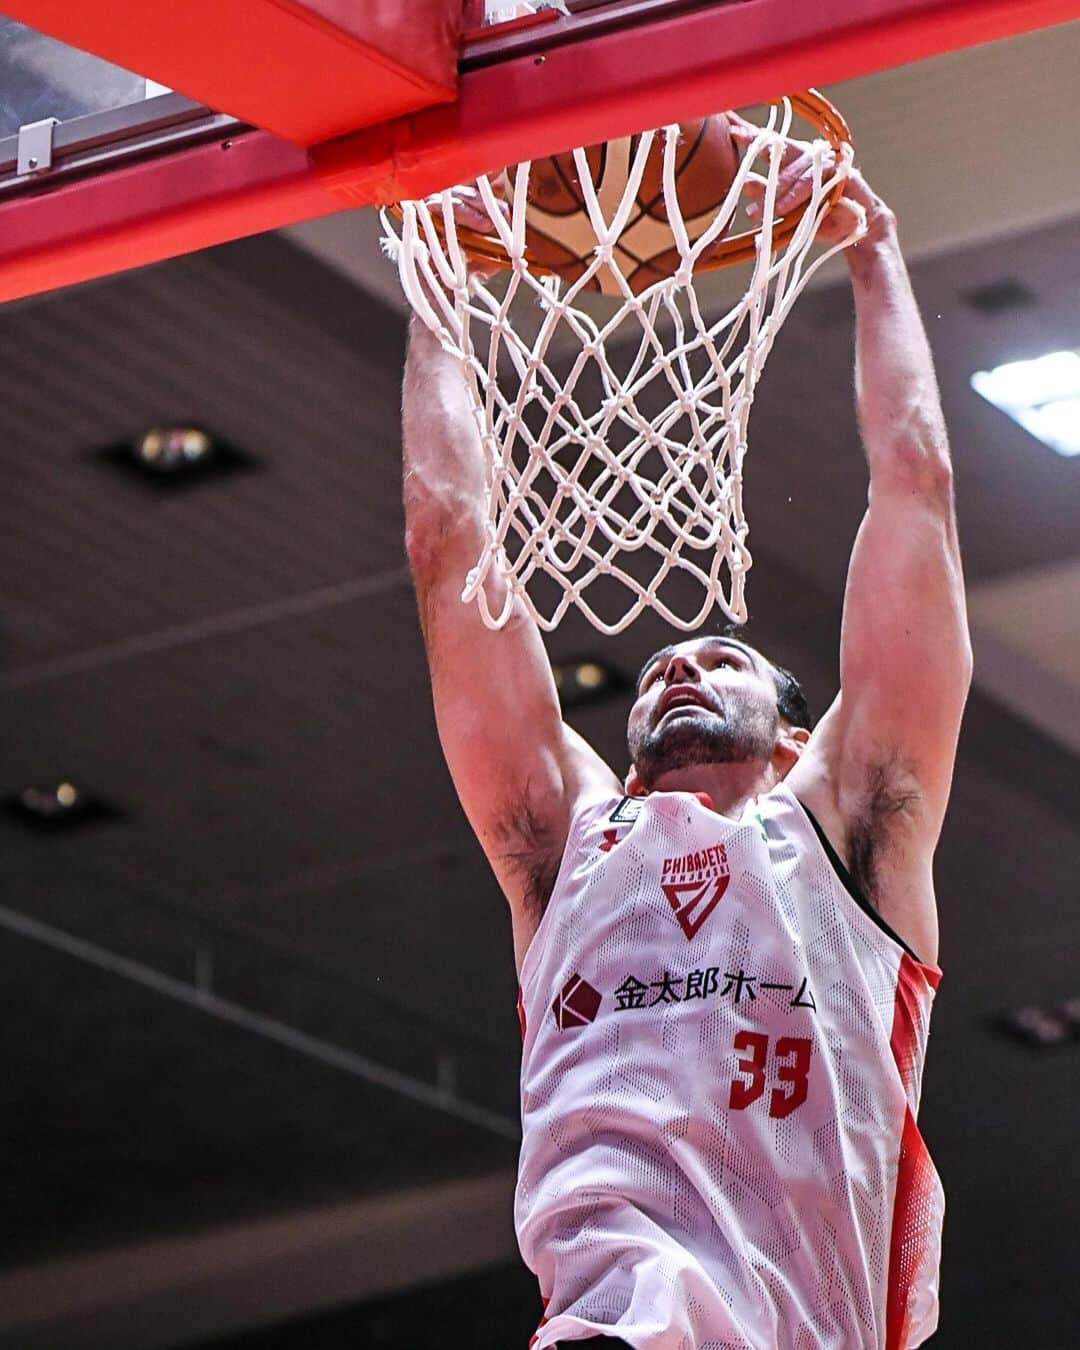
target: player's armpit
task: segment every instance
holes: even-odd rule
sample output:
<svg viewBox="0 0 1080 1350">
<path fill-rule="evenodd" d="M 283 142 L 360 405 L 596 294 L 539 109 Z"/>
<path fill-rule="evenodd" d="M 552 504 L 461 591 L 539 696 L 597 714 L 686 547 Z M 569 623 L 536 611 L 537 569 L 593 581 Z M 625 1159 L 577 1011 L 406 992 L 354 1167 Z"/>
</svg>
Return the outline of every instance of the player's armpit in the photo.
<svg viewBox="0 0 1080 1350">
<path fill-rule="evenodd" d="M 615 778 L 589 747 L 565 728 L 548 658 L 536 625 L 520 601 L 514 605 L 505 626 L 496 632 L 485 627 L 476 604 L 461 602 L 467 573 L 479 558 L 486 534 L 484 459 L 480 440 L 457 365 L 429 332 L 413 320 L 405 375 L 403 403 L 404 495 L 407 549 L 415 585 L 430 670 L 439 737 L 461 802 L 511 905 L 519 956 L 536 925 L 562 855 L 573 808 L 581 793 L 596 783 L 617 792 Z M 493 571 L 484 582 L 490 613 L 502 613 L 507 581 Z"/>
<path fill-rule="evenodd" d="M 849 568 L 841 641 L 841 692 L 789 777 L 792 788 L 815 814 L 884 918 L 927 960 L 936 960 L 936 928 L 929 866 L 941 829 L 950 790 L 960 724 L 971 677 L 971 652 L 949 474 L 907 476 L 900 469 L 875 483 L 871 504 L 858 532 Z M 915 875 L 926 884 L 913 886 Z"/>
<path fill-rule="evenodd" d="M 817 816 L 886 919 L 928 960 L 937 940 L 929 866 L 945 815 L 962 715 L 971 679 L 971 652 L 953 498 L 952 468 L 930 350 L 901 255 L 892 214 L 867 189 L 868 235 L 849 255 L 856 308 L 856 381 L 859 418 L 870 474 L 869 504 L 849 562 L 840 653 L 840 695 L 792 772 L 791 785 Z"/>
<path fill-rule="evenodd" d="M 464 575 L 452 568 L 437 580 L 417 581 L 440 742 L 462 806 L 511 906 L 516 951 L 519 962 L 538 923 L 556 877 L 575 804 L 588 791 L 621 791 L 613 774 L 588 745 L 564 724 L 548 657 L 535 624 L 519 602 L 505 627 L 495 632 L 484 626 L 476 606 L 460 601 Z"/>
</svg>

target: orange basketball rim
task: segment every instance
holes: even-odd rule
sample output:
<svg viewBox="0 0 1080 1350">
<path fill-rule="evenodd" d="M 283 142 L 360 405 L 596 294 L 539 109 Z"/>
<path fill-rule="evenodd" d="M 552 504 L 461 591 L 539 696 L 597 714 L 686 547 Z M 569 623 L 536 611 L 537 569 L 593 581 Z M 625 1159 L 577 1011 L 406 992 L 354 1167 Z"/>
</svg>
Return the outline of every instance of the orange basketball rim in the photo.
<svg viewBox="0 0 1080 1350">
<path fill-rule="evenodd" d="M 852 134 L 843 114 L 819 91 L 811 89 L 786 96 L 791 108 L 807 123 L 818 131 L 839 156 L 844 146 L 854 148 Z M 698 270 L 712 270 L 755 260 L 759 226 L 727 237 L 717 242 L 697 264 Z M 464 226 L 458 226 L 456 232 L 463 251 L 476 262 L 504 267 L 508 264 L 507 254 L 499 240 Z M 772 236 L 774 248 L 786 245 L 794 236 L 811 203 L 807 201 L 801 207 L 776 221 Z M 532 271 L 539 275 L 556 275 L 558 271 L 542 259 L 527 244 L 523 255 Z M 844 191 L 844 182 L 838 182 L 827 195 L 827 211 L 837 204 Z M 436 216 L 432 222 L 441 237 L 445 231 L 441 221 Z M 400 206 L 396 204 L 391 208 L 400 219 Z M 774 106 L 782 100 L 769 100 L 769 106 Z"/>
</svg>

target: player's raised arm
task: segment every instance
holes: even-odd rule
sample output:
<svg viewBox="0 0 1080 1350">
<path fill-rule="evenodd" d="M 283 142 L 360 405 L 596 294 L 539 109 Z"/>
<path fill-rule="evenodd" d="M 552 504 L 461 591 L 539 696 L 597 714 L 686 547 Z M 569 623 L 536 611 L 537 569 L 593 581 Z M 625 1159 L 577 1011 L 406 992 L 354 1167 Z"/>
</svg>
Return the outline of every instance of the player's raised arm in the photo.
<svg viewBox="0 0 1080 1350">
<path fill-rule="evenodd" d="M 856 174 L 847 192 L 867 213 L 868 235 L 848 253 L 856 306 L 856 381 L 858 414 L 870 473 L 869 500 L 849 564 L 841 640 L 841 692 L 792 776 L 792 785 L 821 820 L 883 916 L 924 960 L 935 961 L 938 937 L 930 866 L 950 791 L 959 727 L 971 677 L 971 654 L 955 513 L 950 455 L 930 350 L 901 254 L 893 214 Z"/>
<path fill-rule="evenodd" d="M 511 905 L 519 962 L 555 880 L 575 799 L 591 783 L 619 792 L 617 781 L 590 748 L 563 723 L 556 688 L 539 631 L 523 605 L 517 602 L 505 627 L 495 632 L 485 628 L 476 605 L 461 603 L 466 574 L 480 556 L 484 526 L 484 470 L 482 449 L 458 366 L 416 317 L 412 319 L 403 390 L 404 495 L 407 544 L 429 663 L 440 740 L 462 805 Z M 488 594 L 493 613 L 502 609 L 503 595 Z M 506 584 L 494 574 L 486 584 L 494 590 Z"/>
</svg>

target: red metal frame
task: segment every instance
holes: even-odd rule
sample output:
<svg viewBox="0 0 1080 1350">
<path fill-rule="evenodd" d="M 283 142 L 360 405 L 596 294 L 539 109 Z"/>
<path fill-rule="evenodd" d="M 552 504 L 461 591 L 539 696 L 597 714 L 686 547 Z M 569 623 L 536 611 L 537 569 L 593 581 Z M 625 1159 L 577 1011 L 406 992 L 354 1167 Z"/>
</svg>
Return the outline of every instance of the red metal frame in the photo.
<svg viewBox="0 0 1080 1350">
<path fill-rule="evenodd" d="M 408 0 L 405 20 L 401 5 L 344 0 L 161 0 L 4 0 L 4 14 L 49 35 L 158 82 L 216 110 L 306 146 L 355 129 L 408 114 L 456 96 L 458 55 L 463 19 L 461 0 Z"/>
<path fill-rule="evenodd" d="M 12 298 L 152 261 L 350 206 L 420 196 L 498 166 L 668 121 L 700 116 L 719 107 L 738 106 L 812 83 L 827 83 L 1080 16 L 1078 0 L 803 0 L 747 0 L 737 4 L 712 3 L 657 17 L 655 10 L 617 30 L 576 39 L 573 18 L 543 24 L 543 44 L 505 59 L 489 56 L 462 75 L 458 100 L 302 152 L 259 130 L 165 156 L 0 204 L 0 299 Z"/>
</svg>

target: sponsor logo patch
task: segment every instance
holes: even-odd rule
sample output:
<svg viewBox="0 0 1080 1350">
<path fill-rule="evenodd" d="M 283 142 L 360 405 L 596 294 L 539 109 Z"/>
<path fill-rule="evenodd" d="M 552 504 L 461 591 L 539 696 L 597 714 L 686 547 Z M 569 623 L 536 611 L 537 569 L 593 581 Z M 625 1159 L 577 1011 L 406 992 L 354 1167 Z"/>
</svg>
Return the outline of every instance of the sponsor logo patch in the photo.
<svg viewBox="0 0 1080 1350">
<path fill-rule="evenodd" d="M 602 1001 L 602 994 L 592 986 L 578 974 L 573 974 L 556 997 L 552 1005 L 552 1010 L 557 1026 L 562 1030 L 590 1024 L 595 1020 Z"/>
<path fill-rule="evenodd" d="M 644 800 L 640 798 L 627 797 L 621 799 L 608 819 L 614 824 L 632 824 L 636 821 L 644 807 Z"/>
</svg>

